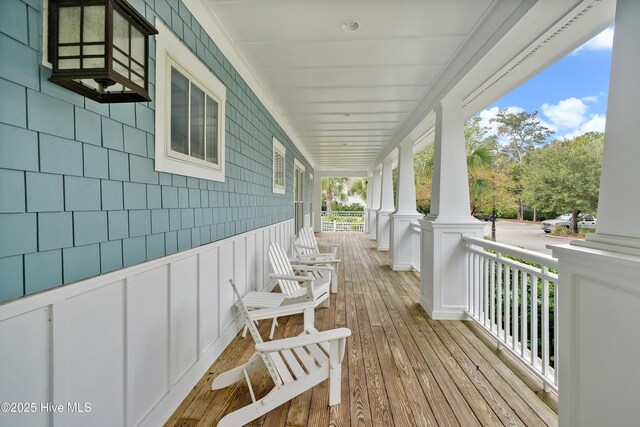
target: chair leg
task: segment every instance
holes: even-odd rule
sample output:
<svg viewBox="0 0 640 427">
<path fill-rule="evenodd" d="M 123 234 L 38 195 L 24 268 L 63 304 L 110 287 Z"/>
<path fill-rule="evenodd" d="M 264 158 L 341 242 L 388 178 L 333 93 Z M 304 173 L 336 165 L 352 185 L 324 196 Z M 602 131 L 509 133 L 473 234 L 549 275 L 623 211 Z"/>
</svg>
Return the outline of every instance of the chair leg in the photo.
<svg viewBox="0 0 640 427">
<path fill-rule="evenodd" d="M 248 329 L 248 323 L 247 325 L 246 321 L 243 329 L 242 338 L 245 339 L 246 337 L 246 336 Z"/>
<path fill-rule="evenodd" d="M 335 293 L 334 294 L 338 292 L 338 280 L 337 267 L 336 265 L 331 273 L 331 293 Z"/>
<path fill-rule="evenodd" d="M 341 375 L 340 350 L 338 342 L 332 342 L 330 349 L 329 374 L 329 407 L 341 403 Z"/>
<path fill-rule="evenodd" d="M 329 308 L 330 306 L 330 293 L 323 302 L 322 305 L 323 308 Z"/>
<path fill-rule="evenodd" d="M 269 337 L 270 340 L 274 339 L 273 338 L 274 332 L 277 325 L 278 325 L 277 318 L 273 318 L 270 332 Z"/>
</svg>

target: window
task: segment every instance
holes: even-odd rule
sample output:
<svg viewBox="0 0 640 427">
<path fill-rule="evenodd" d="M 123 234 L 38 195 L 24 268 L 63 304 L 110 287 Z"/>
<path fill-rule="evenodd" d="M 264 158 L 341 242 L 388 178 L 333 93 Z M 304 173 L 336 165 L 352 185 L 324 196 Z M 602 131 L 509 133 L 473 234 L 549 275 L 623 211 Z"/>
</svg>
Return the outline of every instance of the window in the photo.
<svg viewBox="0 0 640 427">
<path fill-rule="evenodd" d="M 273 193 L 285 194 L 285 177 L 286 149 L 282 143 L 280 143 L 274 136 L 273 141 Z"/>
<path fill-rule="evenodd" d="M 159 32 L 156 42 L 156 170 L 224 182 L 224 151 L 226 87 L 168 30 L 156 19 L 156 26 Z"/>
</svg>

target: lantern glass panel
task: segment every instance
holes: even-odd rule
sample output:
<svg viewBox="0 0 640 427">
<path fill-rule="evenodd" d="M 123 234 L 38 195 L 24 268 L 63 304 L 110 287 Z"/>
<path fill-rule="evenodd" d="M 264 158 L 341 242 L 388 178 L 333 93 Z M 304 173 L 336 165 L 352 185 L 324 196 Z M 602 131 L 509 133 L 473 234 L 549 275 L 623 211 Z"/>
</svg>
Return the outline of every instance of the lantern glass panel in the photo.
<svg viewBox="0 0 640 427">
<path fill-rule="evenodd" d="M 59 56 L 63 57 L 66 56 L 79 56 L 80 54 L 80 46 L 60 46 L 58 50 L 59 54 Z"/>
<path fill-rule="evenodd" d="M 145 64 L 145 41 L 146 39 L 142 33 L 132 26 L 131 29 L 131 58 L 141 65 Z"/>
<path fill-rule="evenodd" d="M 104 6 L 85 6 L 84 9 L 83 38 L 83 43 L 104 42 L 105 40 L 105 10 Z"/>
<path fill-rule="evenodd" d="M 127 56 L 129 55 L 129 25 L 130 25 L 127 21 L 121 14 L 114 10 L 113 17 L 113 42 L 114 46 L 118 48 L 121 52 Z"/>
<path fill-rule="evenodd" d="M 206 161 L 216 164 L 218 163 L 218 105 L 214 100 L 207 96 L 206 116 L 207 114 L 206 123 Z"/>
<path fill-rule="evenodd" d="M 80 68 L 80 60 L 78 59 L 60 59 L 58 62 L 58 67 L 60 70 L 69 69 L 76 69 Z"/>
<path fill-rule="evenodd" d="M 190 114 L 191 140 L 191 156 L 203 160 L 205 148 L 204 140 L 205 134 L 205 95 L 203 91 L 193 84 L 191 87 L 191 110 Z"/>
<path fill-rule="evenodd" d="M 81 7 L 62 7 L 59 9 L 58 38 L 58 43 L 80 43 L 80 21 Z"/>
<path fill-rule="evenodd" d="M 189 101 L 189 83 L 188 79 L 172 67 L 171 75 L 171 149 L 179 153 L 188 154 L 188 126 L 189 120 L 188 113 Z"/>
</svg>

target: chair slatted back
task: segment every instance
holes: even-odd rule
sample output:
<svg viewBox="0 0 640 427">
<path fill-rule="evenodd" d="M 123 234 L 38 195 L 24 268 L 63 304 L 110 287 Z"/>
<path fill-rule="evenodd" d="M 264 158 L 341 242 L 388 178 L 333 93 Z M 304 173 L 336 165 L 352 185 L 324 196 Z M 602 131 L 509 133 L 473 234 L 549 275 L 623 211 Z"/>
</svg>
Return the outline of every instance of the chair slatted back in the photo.
<svg viewBox="0 0 640 427">
<path fill-rule="evenodd" d="M 270 244 L 268 252 L 271 266 L 272 269 L 275 274 L 286 275 L 294 275 L 293 269 L 285 251 L 279 244 L 274 242 Z M 300 293 L 302 287 L 296 280 L 285 280 L 279 279 L 278 282 L 280 285 L 281 291 L 287 295 L 291 296 Z"/>
<path fill-rule="evenodd" d="M 299 233 L 299 240 L 303 246 L 312 247 L 316 249 L 302 248 L 299 249 L 301 253 L 306 255 L 315 254 L 319 252 L 317 246 L 317 242 L 312 228 L 308 227 L 306 228 L 302 228 Z"/>
<path fill-rule="evenodd" d="M 256 344 L 264 343 L 254 322 L 250 318 L 249 311 L 244 302 L 233 280 L 231 278 L 230 283 L 236 296 L 237 300 L 236 304 L 240 311 L 245 321 L 253 339 Z M 283 381 L 279 374 L 275 364 L 269 354 L 260 354 L 270 375 L 276 385 L 282 385 Z"/>
</svg>

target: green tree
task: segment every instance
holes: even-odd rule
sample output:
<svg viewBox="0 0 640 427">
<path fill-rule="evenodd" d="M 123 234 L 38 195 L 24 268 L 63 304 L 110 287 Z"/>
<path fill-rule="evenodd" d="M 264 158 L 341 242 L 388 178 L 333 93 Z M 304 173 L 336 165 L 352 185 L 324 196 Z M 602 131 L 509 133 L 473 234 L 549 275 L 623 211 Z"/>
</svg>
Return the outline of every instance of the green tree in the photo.
<svg viewBox="0 0 640 427">
<path fill-rule="evenodd" d="M 471 201 L 471 209 L 473 214 L 477 211 L 479 201 L 490 192 L 491 186 L 491 169 L 494 163 L 496 146 L 496 137 L 492 136 L 487 136 L 489 129 L 480 125 L 480 117 L 474 117 L 465 123 L 464 131 L 466 147 L 466 160 L 469 177 L 469 189 Z M 433 146 L 429 146 L 414 156 L 414 163 L 415 173 L 418 179 L 423 179 L 430 183 L 433 171 L 434 161 L 434 151 Z"/>
<path fill-rule="evenodd" d="M 347 178 L 322 178 L 322 188 L 323 202 L 325 202 L 327 207 L 327 212 L 331 215 L 337 202 L 347 202 Z"/>
<path fill-rule="evenodd" d="M 501 151 L 511 159 L 516 161 L 520 164 L 524 162 L 525 155 L 536 147 L 543 145 L 554 132 L 541 124 L 537 111 L 530 113 L 525 111 L 517 113 L 511 113 L 503 108 L 491 121 L 498 124 L 498 132 L 507 138 L 508 143 L 502 147 Z M 523 188 L 517 185 L 515 191 L 519 201 L 518 220 L 524 219 L 524 204 L 521 195 Z M 519 182 L 519 176 L 513 175 L 514 182 Z M 517 173 L 521 170 L 517 167 L 512 170 Z"/>
<path fill-rule="evenodd" d="M 531 152 L 523 163 L 522 168 L 523 199 L 533 207 L 540 209 L 551 209 L 557 212 L 571 212 L 573 216 L 573 231 L 577 232 L 577 217 L 579 213 L 586 212 L 591 213 L 597 210 L 604 138 L 604 133 L 590 132 L 568 141 L 558 140 L 552 142 L 545 147 Z"/>
<path fill-rule="evenodd" d="M 352 195 L 361 197 L 365 201 L 367 196 L 368 178 L 359 178 L 352 181 L 349 190 L 349 194 Z"/>
</svg>

